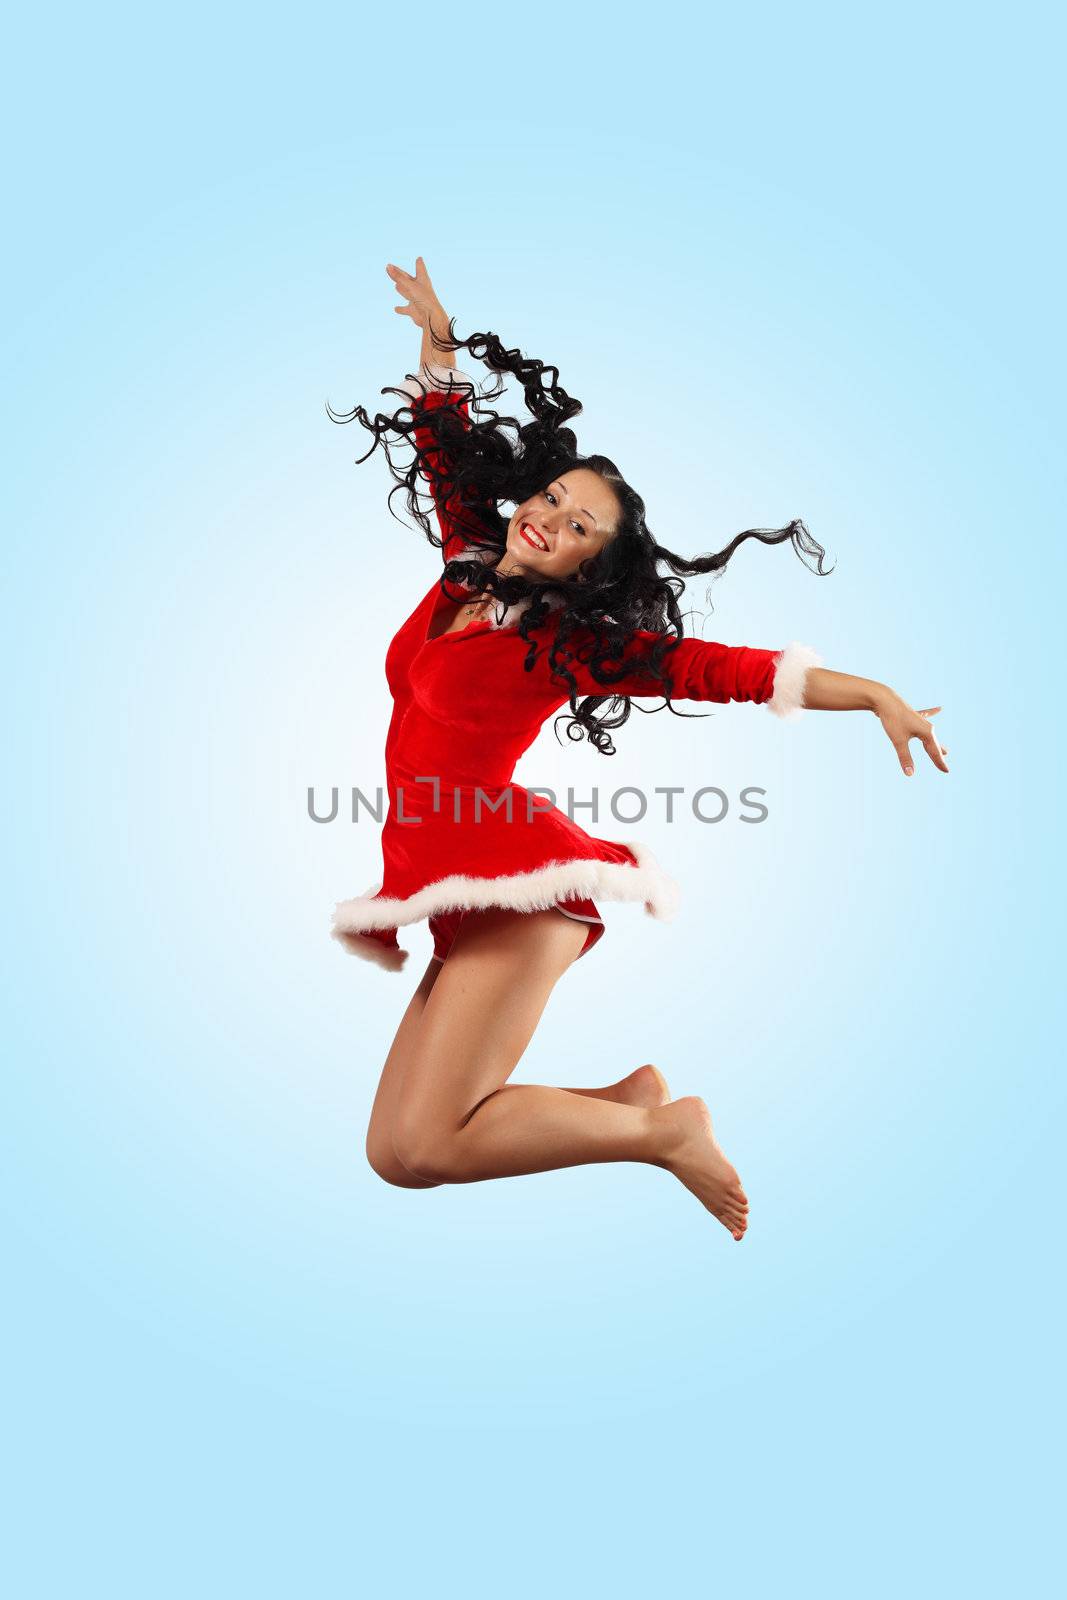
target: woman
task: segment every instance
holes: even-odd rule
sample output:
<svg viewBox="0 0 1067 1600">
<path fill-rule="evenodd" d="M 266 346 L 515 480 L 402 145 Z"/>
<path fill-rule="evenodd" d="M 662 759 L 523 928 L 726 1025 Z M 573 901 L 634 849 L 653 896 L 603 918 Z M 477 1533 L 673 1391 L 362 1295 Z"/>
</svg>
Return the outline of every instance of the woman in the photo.
<svg viewBox="0 0 1067 1600">
<path fill-rule="evenodd" d="M 688 561 L 659 545 L 648 530 L 643 502 L 608 457 L 580 455 L 568 422 L 582 407 L 558 386 L 558 370 L 505 349 L 492 333 L 457 340 L 420 256 L 414 274 L 386 268 L 404 302 L 394 307 L 423 330 L 420 376 L 399 389 L 412 402 L 390 416 L 351 412 L 382 447 L 413 514 L 445 559 L 444 572 L 394 636 L 384 662 L 394 707 L 386 744 L 389 809 L 383 832 L 384 880 L 336 909 L 333 933 L 352 952 L 399 971 L 408 955 L 398 945 L 397 928 L 428 918 L 435 951 L 400 1024 L 377 1090 L 365 1145 L 371 1165 L 388 1183 L 414 1188 L 531 1173 L 588 1162 L 643 1161 L 678 1176 L 738 1241 L 745 1235 L 749 1206 L 738 1175 L 717 1143 L 707 1105 L 696 1095 L 673 1100 L 658 1068 L 646 1063 L 613 1085 L 582 1089 L 508 1083 L 562 974 L 605 933 L 596 899 L 639 900 L 653 917 L 670 918 L 678 892 L 647 846 L 594 837 L 539 795 L 509 781 L 516 762 L 551 713 L 570 707 L 569 733 L 612 755 L 611 730 L 627 721 L 631 698 L 754 701 L 787 718 L 806 708 L 874 710 L 910 775 L 910 739 L 919 737 L 936 767 L 948 771 L 930 721 L 883 684 L 823 669 L 812 649 L 795 643 L 778 652 L 683 639 L 677 596 L 681 574 L 720 573 L 742 539 L 784 543 L 822 563 L 823 552 L 799 520 L 779 530 L 747 530 L 718 554 Z M 476 391 L 454 362 L 459 347 L 521 382 L 533 421 L 498 416 Z M 440 529 L 439 540 L 418 501 L 419 476 L 429 482 Z M 402 471 L 391 459 L 389 434 L 414 445 L 414 460 Z"/>
</svg>

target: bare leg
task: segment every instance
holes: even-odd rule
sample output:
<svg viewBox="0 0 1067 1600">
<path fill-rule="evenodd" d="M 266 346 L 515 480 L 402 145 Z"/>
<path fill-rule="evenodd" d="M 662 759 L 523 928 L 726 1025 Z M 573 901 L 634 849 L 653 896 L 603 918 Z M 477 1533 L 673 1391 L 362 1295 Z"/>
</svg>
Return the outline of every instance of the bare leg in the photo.
<svg viewBox="0 0 1067 1600">
<path fill-rule="evenodd" d="M 366 1156 L 373 1170 L 384 1180 L 397 1186 L 422 1189 L 438 1186 L 435 1181 L 422 1178 L 409 1171 L 396 1155 L 391 1134 L 399 1090 L 425 1005 L 441 967 L 439 963 L 431 960 L 406 1009 L 385 1062 L 373 1104 L 366 1137 Z"/>
<path fill-rule="evenodd" d="M 641 1161 L 674 1171 L 737 1238 L 744 1232 L 748 1206 L 736 1174 L 715 1142 L 704 1103 L 692 1097 L 664 1106 L 637 1105 L 547 1086 L 505 1084 L 532 1037 L 554 985 L 579 954 L 585 934 L 582 926 L 552 909 L 527 914 L 495 909 L 466 916 L 421 1012 L 398 1093 L 392 1136 L 396 1157 L 408 1171 L 434 1183 L 471 1182 L 607 1161 Z"/>
<path fill-rule="evenodd" d="M 404 1166 L 395 1151 L 392 1135 L 398 1097 L 408 1058 L 426 1002 L 442 969 L 441 962 L 431 960 L 405 1011 L 383 1068 L 373 1104 L 366 1139 L 366 1154 L 371 1167 L 383 1180 L 396 1186 L 421 1189 L 439 1186 L 439 1181 L 418 1176 Z M 567 1089 L 563 1092 L 646 1106 L 661 1105 L 670 1101 L 669 1089 L 661 1073 L 652 1064 L 645 1064 L 618 1082 L 604 1087 Z"/>
<path fill-rule="evenodd" d="M 605 1087 L 583 1088 L 567 1088 L 567 1092 L 636 1105 L 655 1106 L 667 1104 L 671 1099 L 669 1087 L 662 1073 L 653 1064 L 644 1064 L 622 1079 Z"/>
</svg>

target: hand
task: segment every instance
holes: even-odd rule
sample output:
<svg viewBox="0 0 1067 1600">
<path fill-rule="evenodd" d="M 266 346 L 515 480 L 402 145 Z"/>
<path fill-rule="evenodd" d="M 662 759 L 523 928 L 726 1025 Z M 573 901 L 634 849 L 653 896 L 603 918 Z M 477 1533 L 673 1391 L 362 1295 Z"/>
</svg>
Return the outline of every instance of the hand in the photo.
<svg viewBox="0 0 1067 1600">
<path fill-rule="evenodd" d="M 948 749 L 938 743 L 930 718 L 941 710 L 940 706 L 920 711 L 916 711 L 890 689 L 874 708 L 887 735 L 893 744 L 905 775 L 912 775 L 913 767 L 909 741 L 913 738 L 920 738 L 930 758 L 939 769 L 947 773 L 949 769 L 944 758 Z"/>
<path fill-rule="evenodd" d="M 447 334 L 448 319 L 436 295 L 423 259 L 420 255 L 416 260 L 416 271 L 414 276 L 391 264 L 386 267 L 395 287 L 408 303 L 394 306 L 395 313 L 409 315 L 424 332 L 429 331 L 430 318 L 432 314 L 438 333 Z"/>
</svg>

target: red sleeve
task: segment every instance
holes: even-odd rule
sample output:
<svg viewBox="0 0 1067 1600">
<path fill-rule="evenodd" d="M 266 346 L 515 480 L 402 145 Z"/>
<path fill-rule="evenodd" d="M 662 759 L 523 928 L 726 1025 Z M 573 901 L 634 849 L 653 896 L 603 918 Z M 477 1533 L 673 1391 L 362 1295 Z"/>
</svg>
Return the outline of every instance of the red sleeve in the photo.
<svg viewBox="0 0 1067 1600">
<path fill-rule="evenodd" d="M 441 388 L 429 387 L 424 398 L 414 393 L 411 401 L 416 421 L 414 436 L 420 450 L 427 452 L 436 473 L 444 475 L 431 478 L 429 473 L 422 471 L 422 475 L 429 483 L 443 540 L 442 559 L 446 561 L 463 553 L 469 542 L 462 531 L 464 525 L 470 526 L 471 511 L 462 505 L 451 484 L 445 451 L 437 443 L 432 429 L 424 423 L 420 426 L 418 418 L 429 410 L 450 405 L 458 411 L 467 427 L 470 423 L 468 391 L 462 387 L 449 391 Z M 462 385 L 471 381 L 457 372 L 455 381 Z"/>
<path fill-rule="evenodd" d="M 672 681 L 671 697 L 676 700 L 768 703 L 779 715 L 793 715 L 803 699 L 803 681 L 808 666 L 817 664 L 818 658 L 805 646 L 790 645 L 781 651 L 683 638 L 662 657 L 661 669 Z M 579 693 L 602 696 L 613 694 L 661 699 L 665 688 L 650 675 L 646 663 L 657 640 L 672 636 L 639 629 L 628 642 L 619 660 L 606 663 L 598 670 L 613 682 L 605 684 L 593 677 L 586 662 L 571 658 L 567 664 L 576 681 Z M 543 658 L 559 705 L 567 702 L 569 686 L 565 680 L 547 669 L 547 650 Z M 581 651 L 574 635 L 567 648 Z"/>
</svg>

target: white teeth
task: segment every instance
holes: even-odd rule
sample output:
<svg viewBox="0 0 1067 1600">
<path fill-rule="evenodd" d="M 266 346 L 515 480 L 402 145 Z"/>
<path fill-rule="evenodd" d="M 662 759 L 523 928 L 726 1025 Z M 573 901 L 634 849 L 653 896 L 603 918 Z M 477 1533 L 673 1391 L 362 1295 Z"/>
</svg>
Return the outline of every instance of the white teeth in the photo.
<svg viewBox="0 0 1067 1600">
<path fill-rule="evenodd" d="M 535 542 L 539 542 L 538 547 L 547 551 L 547 545 L 544 541 L 529 524 L 524 523 L 522 526 L 530 535 Z"/>
</svg>

